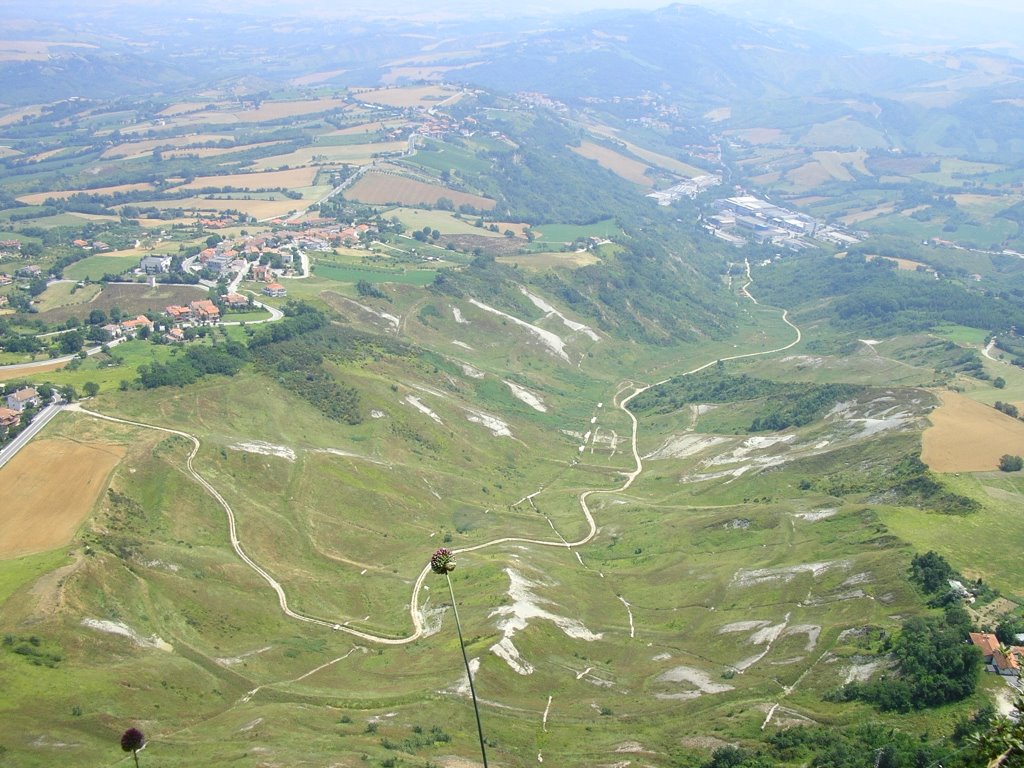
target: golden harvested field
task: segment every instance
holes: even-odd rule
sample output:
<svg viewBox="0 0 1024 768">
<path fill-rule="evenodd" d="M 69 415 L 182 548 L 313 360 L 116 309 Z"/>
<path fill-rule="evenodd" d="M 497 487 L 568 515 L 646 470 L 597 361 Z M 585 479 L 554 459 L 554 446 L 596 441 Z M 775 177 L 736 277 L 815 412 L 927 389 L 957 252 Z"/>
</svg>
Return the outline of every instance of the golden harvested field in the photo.
<svg viewBox="0 0 1024 768">
<path fill-rule="evenodd" d="M 182 147 L 193 146 L 213 141 L 232 140 L 231 136 L 227 134 L 195 134 L 188 136 L 184 136 L 161 139 L 152 139 L 123 143 L 108 149 L 100 156 L 106 159 L 142 155 L 150 152 L 158 147 Z"/>
<path fill-rule="evenodd" d="M 173 189 L 199 189 L 211 187 L 233 187 L 246 190 L 269 189 L 281 188 L 290 189 L 311 186 L 317 172 L 317 168 L 298 168 L 288 170 L 259 172 L 248 174 L 236 174 L 220 176 L 197 177 L 191 183 L 179 186 Z"/>
<path fill-rule="evenodd" d="M 343 109 L 348 105 L 344 99 L 313 99 L 275 102 L 263 102 L 259 108 L 235 111 L 231 113 L 238 122 L 259 122 L 322 112 Z"/>
<path fill-rule="evenodd" d="M 58 370 L 66 366 L 68 362 L 55 362 L 28 369 L 20 369 L 0 367 L 0 381 L 8 381 L 28 378 L 36 375 L 42 373 Z M 0 473 L 0 479 L 2 479 L 2 473 Z"/>
<path fill-rule="evenodd" d="M 62 439 L 34 440 L 0 470 L 0 486 L 18 489 L 17 502 L 5 506 L 5 514 L 0 517 L 0 559 L 47 551 L 67 544 L 92 509 L 96 501 L 108 484 L 110 475 L 125 454 L 124 447 L 92 443 L 88 445 Z"/>
<path fill-rule="evenodd" d="M 64 200 L 76 194 L 96 194 L 101 195 L 127 191 L 151 190 L 155 187 L 150 183 L 134 183 L 83 190 L 71 190 L 36 193 L 21 196 L 17 198 L 20 202 L 30 205 L 39 205 L 49 198 Z"/>
<path fill-rule="evenodd" d="M 161 209 L 180 209 L 205 216 L 211 213 L 217 213 L 227 210 L 237 210 L 259 219 L 275 218 L 305 207 L 302 201 L 285 199 L 279 200 L 208 199 L 200 197 L 192 197 L 179 200 L 157 201 L 146 204 Z M 189 221 L 186 215 L 184 220 Z M 166 226 L 165 222 L 160 226 Z"/>
<path fill-rule="evenodd" d="M 304 148 L 288 154 L 271 156 L 258 161 L 252 166 L 256 169 L 274 168 L 283 166 L 312 165 L 317 166 L 344 163 L 363 165 L 371 163 L 375 154 L 386 153 L 399 153 L 405 150 L 409 144 L 405 141 L 386 142 L 351 145 L 316 145 Z"/>
<path fill-rule="evenodd" d="M 495 201 L 481 196 L 455 191 L 441 186 L 428 184 L 403 177 L 370 172 L 366 174 L 344 193 L 345 198 L 369 204 L 382 205 L 392 203 L 409 206 L 428 204 L 433 205 L 443 197 L 451 199 L 456 207 L 466 204 L 482 210 L 490 210 L 496 205 Z"/>
<path fill-rule="evenodd" d="M 457 100 L 461 96 L 460 92 L 436 86 L 413 87 L 373 90 L 354 93 L 355 97 L 361 102 L 380 104 L 397 107 L 421 107 L 425 108 L 447 102 L 451 99 Z"/>
<path fill-rule="evenodd" d="M 653 185 L 653 180 L 644 173 L 650 168 L 643 163 L 623 155 L 609 148 L 584 140 L 579 147 L 571 147 L 573 151 L 582 156 L 596 161 L 600 165 L 624 179 L 640 185 L 649 187 Z"/>
<path fill-rule="evenodd" d="M 22 154 L 21 152 L 9 146 L 0 146 L 0 158 L 15 156 Z"/>
<path fill-rule="evenodd" d="M 885 256 L 880 257 L 874 254 L 865 255 L 865 260 L 870 261 L 876 258 L 883 258 L 895 263 L 898 269 L 908 271 L 916 271 L 918 267 L 922 267 L 926 269 L 931 269 L 924 263 L 902 258 Z"/>
<path fill-rule="evenodd" d="M 997 470 L 1000 456 L 1005 454 L 1024 455 L 1024 422 L 1001 413 L 991 406 L 980 403 L 954 392 L 941 392 L 942 405 L 930 415 L 931 427 L 923 433 L 922 460 L 935 472 L 976 472 Z"/>
</svg>

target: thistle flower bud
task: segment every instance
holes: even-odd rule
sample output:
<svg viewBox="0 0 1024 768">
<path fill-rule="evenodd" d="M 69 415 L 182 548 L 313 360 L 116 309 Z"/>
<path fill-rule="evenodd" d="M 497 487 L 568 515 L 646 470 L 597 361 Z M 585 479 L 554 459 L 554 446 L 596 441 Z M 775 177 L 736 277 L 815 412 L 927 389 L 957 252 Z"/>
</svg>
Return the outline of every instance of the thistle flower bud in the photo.
<svg viewBox="0 0 1024 768">
<path fill-rule="evenodd" d="M 430 565 L 433 572 L 440 575 L 446 574 L 454 570 L 456 566 L 454 555 L 450 549 L 443 547 L 436 550 L 433 554 L 430 560 Z"/>
</svg>

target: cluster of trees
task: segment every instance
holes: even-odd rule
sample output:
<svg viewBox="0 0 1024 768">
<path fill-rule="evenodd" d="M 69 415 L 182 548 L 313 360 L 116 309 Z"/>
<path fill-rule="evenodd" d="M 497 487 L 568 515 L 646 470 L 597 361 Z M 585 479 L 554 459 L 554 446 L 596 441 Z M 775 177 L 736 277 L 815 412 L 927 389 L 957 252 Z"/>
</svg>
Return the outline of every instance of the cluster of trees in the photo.
<svg viewBox="0 0 1024 768">
<path fill-rule="evenodd" d="M 182 387 L 193 383 L 208 374 L 218 374 L 233 376 L 243 367 L 249 356 L 245 345 L 233 340 L 212 346 L 196 346 L 188 347 L 183 354 L 166 363 L 152 363 L 138 367 L 138 379 L 144 388 L 154 388 L 164 386 L 175 386 Z"/>
<path fill-rule="evenodd" d="M 782 383 L 743 374 L 737 376 L 724 373 L 724 366 L 720 363 L 714 367 L 689 376 L 678 377 L 637 397 L 631 404 L 634 411 L 660 414 L 674 411 L 690 403 L 724 403 L 763 400 L 768 407 L 767 413 L 755 417 L 747 431 L 766 431 L 806 425 L 821 416 L 837 403 L 857 396 L 865 390 L 862 386 L 838 384 Z"/>
<path fill-rule="evenodd" d="M 999 470 L 1006 472 L 1014 472 L 1024 470 L 1024 457 L 1017 455 L 1004 454 L 999 461 Z"/>
<path fill-rule="evenodd" d="M 947 607 L 944 617 L 912 617 L 904 621 L 900 631 L 892 642 L 890 650 L 896 661 L 896 674 L 884 674 L 879 679 L 864 683 L 848 683 L 835 698 L 848 701 L 857 699 L 871 702 L 884 711 L 906 711 L 934 707 L 962 700 L 975 692 L 982 663 L 980 650 L 964 641 L 972 628 L 970 618 L 961 605 Z"/>
<path fill-rule="evenodd" d="M 947 322 L 988 330 L 1024 327 L 1024 300 L 1010 291 L 992 293 L 947 280 L 898 271 L 894 263 L 886 259 L 868 260 L 851 252 L 844 260 L 822 255 L 799 256 L 788 258 L 757 274 L 759 289 L 766 302 L 785 307 L 819 306 L 821 299 L 832 299 L 831 308 L 826 310 L 834 324 L 846 330 L 895 332 L 922 330 Z"/>
<path fill-rule="evenodd" d="M 1020 414 L 1018 408 L 1014 404 L 1007 402 L 997 401 L 993 404 L 995 409 L 1013 418 L 1018 418 Z"/>
</svg>

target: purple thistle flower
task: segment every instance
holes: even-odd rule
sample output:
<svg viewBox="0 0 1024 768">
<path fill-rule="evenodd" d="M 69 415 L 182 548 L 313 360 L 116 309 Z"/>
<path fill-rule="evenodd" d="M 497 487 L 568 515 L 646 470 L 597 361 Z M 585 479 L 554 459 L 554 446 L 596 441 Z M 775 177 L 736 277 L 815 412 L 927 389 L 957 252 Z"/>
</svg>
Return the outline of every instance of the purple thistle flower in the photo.
<svg viewBox="0 0 1024 768">
<path fill-rule="evenodd" d="M 145 742 L 144 736 L 142 732 L 135 728 L 130 728 L 124 732 L 121 738 L 121 746 L 124 752 L 133 752 L 141 749 Z"/>
<path fill-rule="evenodd" d="M 430 565 L 433 572 L 439 575 L 444 575 L 454 570 L 456 566 L 453 553 L 449 548 L 441 547 L 434 552 L 430 560 Z"/>
<path fill-rule="evenodd" d="M 138 751 L 145 745 L 145 738 L 142 732 L 133 727 L 126 730 L 121 737 L 121 746 L 123 751 L 132 753 L 135 762 L 136 768 L 139 766 Z"/>
</svg>

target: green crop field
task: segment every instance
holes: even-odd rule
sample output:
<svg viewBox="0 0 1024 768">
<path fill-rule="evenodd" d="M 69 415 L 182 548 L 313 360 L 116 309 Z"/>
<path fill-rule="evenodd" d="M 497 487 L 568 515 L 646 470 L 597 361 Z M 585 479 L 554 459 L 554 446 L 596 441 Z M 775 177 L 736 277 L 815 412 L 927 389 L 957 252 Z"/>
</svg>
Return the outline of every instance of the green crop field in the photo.
<svg viewBox="0 0 1024 768">
<path fill-rule="evenodd" d="M 365 281 L 373 283 L 400 283 L 423 286 L 433 281 L 437 271 L 427 269 L 405 270 L 400 271 L 396 270 L 372 269 L 356 267 L 338 267 L 325 264 L 318 264 L 314 270 L 318 276 L 341 282 L 354 283 L 360 281 Z"/>
</svg>

